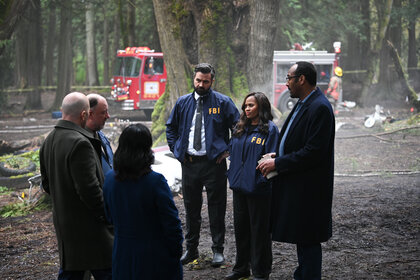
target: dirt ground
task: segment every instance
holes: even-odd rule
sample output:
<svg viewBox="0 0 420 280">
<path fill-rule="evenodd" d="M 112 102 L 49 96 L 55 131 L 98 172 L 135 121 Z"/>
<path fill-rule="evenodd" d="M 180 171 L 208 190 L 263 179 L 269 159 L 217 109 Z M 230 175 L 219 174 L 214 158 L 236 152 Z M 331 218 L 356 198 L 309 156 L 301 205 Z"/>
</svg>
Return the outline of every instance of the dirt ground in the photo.
<svg viewBox="0 0 420 280">
<path fill-rule="evenodd" d="M 335 149 L 335 178 L 333 208 L 333 237 L 323 245 L 323 279 L 420 279 L 420 148 L 419 127 L 412 129 L 402 129 L 407 125 L 391 123 L 385 126 L 378 124 L 369 129 L 363 126 L 364 117 L 374 112 L 373 108 L 361 109 L 356 107 L 350 111 L 338 113 Z M 50 211 L 39 211 L 23 217 L 0 218 L 0 279 L 55 279 L 58 271 L 58 254 L 52 219 Z M 210 267 L 211 249 L 211 242 L 206 204 L 203 204 L 200 249 L 200 258 L 198 264 L 184 266 L 184 279 L 221 279 L 231 271 L 235 258 L 235 247 L 232 206 L 232 192 L 228 190 L 228 205 L 226 215 L 226 236 L 225 249 L 226 265 L 220 268 Z M 23 116 L 19 115 L 0 118 L 0 140 L 14 141 L 48 132 L 49 128 L 35 132 L 7 133 L 18 126 L 31 125 L 52 125 L 57 121 L 51 119 L 49 114 L 36 113 Z M 295 245 L 273 242 L 273 262 L 271 279 L 292 279 L 293 272 L 297 264 Z M 413 115 L 407 106 L 399 106 L 395 108 L 386 108 L 396 120 L 404 120 Z M 0 206 L 16 201 L 16 193 L 0 195 Z M 185 221 L 184 207 L 181 196 L 175 196 L 174 200 L 179 210 L 181 221 Z"/>
</svg>

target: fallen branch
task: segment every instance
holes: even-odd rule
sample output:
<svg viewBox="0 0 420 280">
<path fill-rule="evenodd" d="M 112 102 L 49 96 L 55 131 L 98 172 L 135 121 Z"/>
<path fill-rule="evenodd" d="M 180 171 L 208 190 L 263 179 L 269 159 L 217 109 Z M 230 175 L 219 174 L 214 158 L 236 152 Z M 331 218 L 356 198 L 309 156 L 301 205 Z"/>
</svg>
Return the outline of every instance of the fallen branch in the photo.
<svg viewBox="0 0 420 280">
<path fill-rule="evenodd" d="M 386 174 L 397 175 L 407 175 L 420 174 L 420 171 L 387 171 L 385 170 L 383 171 L 369 172 L 361 174 L 359 173 L 360 174 L 352 173 L 354 174 L 339 173 L 335 173 L 334 176 L 337 177 L 364 177 L 381 176 Z"/>
<path fill-rule="evenodd" d="M 335 138 L 338 139 L 349 139 L 367 137 L 373 137 L 377 138 L 380 136 L 384 135 L 391 134 L 402 131 L 407 130 L 415 129 L 419 129 L 420 127 L 420 125 L 416 125 L 416 126 L 405 127 L 391 131 L 384 132 L 372 134 L 363 134 L 347 136 L 339 136 Z M 385 139 L 381 138 L 379 139 L 383 140 Z"/>
</svg>

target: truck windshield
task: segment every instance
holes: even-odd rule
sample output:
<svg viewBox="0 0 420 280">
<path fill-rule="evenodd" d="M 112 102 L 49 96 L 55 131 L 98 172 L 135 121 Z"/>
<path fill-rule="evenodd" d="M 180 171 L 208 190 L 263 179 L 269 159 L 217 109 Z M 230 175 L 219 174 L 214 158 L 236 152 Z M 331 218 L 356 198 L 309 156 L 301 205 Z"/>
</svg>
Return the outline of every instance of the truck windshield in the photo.
<svg viewBox="0 0 420 280">
<path fill-rule="evenodd" d="M 328 84 L 331 77 L 332 64 L 315 64 L 315 67 L 317 71 L 317 84 Z M 277 70 L 276 83 L 281 84 L 285 84 L 286 82 L 286 78 L 288 71 L 291 66 L 291 64 L 277 64 Z"/>
<path fill-rule="evenodd" d="M 146 60 L 145 66 L 144 73 L 148 75 L 159 75 L 163 74 L 163 64 L 164 66 L 163 58 L 159 57 L 148 57 Z"/>
<path fill-rule="evenodd" d="M 315 65 L 317 72 L 317 83 L 320 84 L 328 84 L 331 77 L 332 64 L 327 64 L 325 65 Z"/>
<path fill-rule="evenodd" d="M 141 59 L 140 59 L 133 57 L 118 57 L 116 63 L 116 65 L 114 71 L 114 76 L 118 76 L 133 77 L 139 76 L 139 74 L 141 66 Z"/>
</svg>

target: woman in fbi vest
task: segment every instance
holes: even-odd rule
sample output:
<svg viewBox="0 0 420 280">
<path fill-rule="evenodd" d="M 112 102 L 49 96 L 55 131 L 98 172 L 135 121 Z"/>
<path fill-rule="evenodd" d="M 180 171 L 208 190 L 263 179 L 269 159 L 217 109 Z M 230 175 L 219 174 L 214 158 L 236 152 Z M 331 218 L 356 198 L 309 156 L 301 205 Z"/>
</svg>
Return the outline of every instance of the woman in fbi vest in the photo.
<svg viewBox="0 0 420 280">
<path fill-rule="evenodd" d="M 272 121 L 271 106 L 269 101 L 265 94 L 260 92 L 252 92 L 246 96 L 242 105 L 242 112 L 239 120 L 235 127 L 229 146 L 230 158 L 230 166 L 227 174 L 230 186 L 233 191 L 234 223 L 236 244 L 236 262 L 232 272 L 225 277 L 225 279 L 239 279 L 250 275 L 250 268 L 255 279 L 268 279 L 271 269 L 272 262 L 271 239 L 269 227 L 271 196 L 271 182 L 256 169 L 258 162 L 264 154 L 277 151 L 279 134 L 278 129 Z"/>
</svg>

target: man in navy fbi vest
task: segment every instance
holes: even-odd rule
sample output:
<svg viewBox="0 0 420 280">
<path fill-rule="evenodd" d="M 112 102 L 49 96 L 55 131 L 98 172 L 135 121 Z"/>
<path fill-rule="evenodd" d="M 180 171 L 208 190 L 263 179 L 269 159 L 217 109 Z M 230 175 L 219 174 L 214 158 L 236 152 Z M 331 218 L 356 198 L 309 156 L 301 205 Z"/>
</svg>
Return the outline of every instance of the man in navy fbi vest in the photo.
<svg viewBox="0 0 420 280">
<path fill-rule="evenodd" d="M 212 266 L 217 267 L 224 263 L 223 251 L 224 247 L 226 199 L 227 193 L 226 160 L 228 156 L 229 130 L 232 130 L 239 118 L 239 113 L 233 101 L 228 97 L 212 89 L 215 73 L 214 69 L 209 63 L 202 63 L 195 66 L 193 79 L 194 85 L 194 92 L 181 96 L 177 101 L 166 124 L 166 132 L 168 145 L 176 158 L 182 163 L 182 191 L 186 213 L 186 250 L 181 259 L 182 264 L 186 264 L 198 258 L 199 254 L 198 250 L 201 222 L 202 194 L 203 186 L 205 186 L 207 194 L 210 228 L 212 239 L 212 249 L 213 253 Z"/>
</svg>

